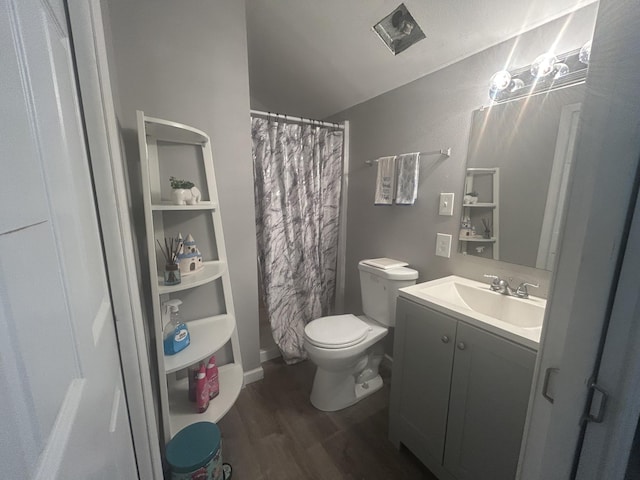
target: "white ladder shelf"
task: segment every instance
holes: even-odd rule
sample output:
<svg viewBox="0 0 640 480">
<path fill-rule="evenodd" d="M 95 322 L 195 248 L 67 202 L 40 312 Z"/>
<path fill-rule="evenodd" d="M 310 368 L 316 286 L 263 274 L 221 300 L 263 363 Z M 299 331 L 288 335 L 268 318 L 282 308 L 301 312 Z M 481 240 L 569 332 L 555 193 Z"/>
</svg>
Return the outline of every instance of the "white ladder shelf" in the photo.
<svg viewBox="0 0 640 480">
<path fill-rule="evenodd" d="M 243 384 L 243 371 L 221 219 L 220 215 L 210 139 L 207 134 L 190 126 L 146 116 L 138 110 L 137 118 L 143 189 L 148 258 L 153 308 L 153 322 L 151 326 L 157 354 L 162 432 L 166 443 L 182 428 L 199 421 L 217 422 L 235 403 Z M 174 238 L 185 225 L 209 234 L 210 251 L 203 253 L 204 267 L 200 271 L 182 277 L 181 283 L 171 286 L 164 285 L 162 256 L 156 248 L 156 239 L 162 243 L 165 237 Z M 191 343 L 187 348 L 172 356 L 165 356 L 163 349 L 163 326 L 162 303 L 171 298 L 191 295 L 195 289 L 222 289 L 221 300 L 214 293 L 204 306 L 200 303 L 196 311 L 207 310 L 208 315 L 196 314 L 194 318 L 183 316 L 189 328 Z M 195 403 L 188 400 L 188 389 L 185 369 L 204 360 L 230 343 L 233 360 L 219 368 L 220 394 L 212 400 L 206 412 L 199 414 Z M 168 175 L 163 179 L 163 171 L 180 178 L 187 178 L 185 173 L 203 172 L 202 178 L 190 178 L 202 191 L 203 201 L 194 205 L 174 205 L 169 199 L 170 190 Z M 166 146 L 173 151 L 166 159 L 161 153 Z M 194 238 L 199 246 L 203 239 Z M 190 232 L 180 231 L 185 236 Z"/>
</svg>

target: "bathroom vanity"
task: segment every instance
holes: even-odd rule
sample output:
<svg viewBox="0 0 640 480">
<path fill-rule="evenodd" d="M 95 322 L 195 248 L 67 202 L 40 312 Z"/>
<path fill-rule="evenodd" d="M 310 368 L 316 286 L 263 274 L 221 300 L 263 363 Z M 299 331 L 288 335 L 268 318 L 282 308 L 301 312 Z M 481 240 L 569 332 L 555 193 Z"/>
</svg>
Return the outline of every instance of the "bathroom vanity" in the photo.
<svg viewBox="0 0 640 480">
<path fill-rule="evenodd" d="M 397 304 L 396 325 L 390 411 L 390 440 L 399 448 L 401 443 L 411 450 L 440 480 L 471 479 L 511 480 L 515 477 L 545 303 L 541 298 L 518 299 L 490 291 L 487 284 L 453 276 L 401 289 Z"/>
</svg>

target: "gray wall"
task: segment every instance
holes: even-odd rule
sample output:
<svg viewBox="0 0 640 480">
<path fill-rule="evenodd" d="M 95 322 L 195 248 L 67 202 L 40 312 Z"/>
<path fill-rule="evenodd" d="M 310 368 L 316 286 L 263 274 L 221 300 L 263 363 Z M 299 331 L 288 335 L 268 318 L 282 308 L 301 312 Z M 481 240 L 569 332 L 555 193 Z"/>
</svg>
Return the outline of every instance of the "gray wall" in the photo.
<svg viewBox="0 0 640 480">
<path fill-rule="evenodd" d="M 472 112 L 488 102 L 488 81 L 492 74 L 504 67 L 510 58 L 509 69 L 524 66 L 551 47 L 555 39 L 559 37 L 555 50 L 560 53 L 581 47 L 591 36 L 598 6 L 594 4 L 575 12 L 572 16 L 559 19 L 452 65 L 331 117 L 332 121 L 349 120 L 351 124 L 346 270 L 346 311 L 357 313 L 361 311 L 357 263 L 359 259 L 384 256 L 405 260 L 420 272 L 419 282 L 453 274 L 481 280 L 483 272 L 515 277 L 513 281 L 528 280 L 542 283 L 536 294 L 546 296 L 550 278 L 549 272 L 496 261 L 457 254 L 454 246 L 450 260 L 435 256 L 436 232 L 457 235 L 461 213 L 461 200 Z M 443 160 L 436 155 L 422 157 L 418 200 L 414 206 L 373 206 L 376 169 L 366 166 L 364 162 L 384 155 L 431 150 L 452 147 L 452 157 Z M 440 192 L 452 192 L 456 194 L 454 213 L 452 217 L 438 215 L 438 201 Z"/>
<path fill-rule="evenodd" d="M 249 107 L 249 94 L 245 13 L 244 1 L 211 0 L 207 2 L 188 0 L 178 2 L 166 0 L 105 0 L 111 39 L 110 64 L 118 98 L 116 107 L 125 146 L 130 180 L 131 200 L 138 245 L 144 246 L 144 224 L 136 130 L 136 110 L 142 110 L 149 115 L 189 124 L 208 133 L 212 140 L 213 154 L 243 361 L 245 371 L 259 366 L 256 257 Z M 147 272 L 143 254 L 141 272 Z"/>
</svg>

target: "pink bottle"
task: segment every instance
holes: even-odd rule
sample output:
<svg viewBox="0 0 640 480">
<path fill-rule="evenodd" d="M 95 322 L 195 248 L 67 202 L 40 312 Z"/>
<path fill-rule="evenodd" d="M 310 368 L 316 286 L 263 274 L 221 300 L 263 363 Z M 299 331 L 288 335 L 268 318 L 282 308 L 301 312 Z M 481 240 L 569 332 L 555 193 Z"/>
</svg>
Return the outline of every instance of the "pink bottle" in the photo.
<svg viewBox="0 0 640 480">
<path fill-rule="evenodd" d="M 219 383 L 218 368 L 215 363 L 215 356 L 211 356 L 208 362 L 206 369 L 206 377 L 208 385 L 209 393 L 209 398 L 212 399 L 216 397 L 219 393 Z"/>
<path fill-rule="evenodd" d="M 206 368 L 204 364 L 201 364 L 196 379 L 196 400 L 198 412 L 202 413 L 206 411 L 209 405 L 209 392 L 208 383 L 206 377 Z"/>
</svg>

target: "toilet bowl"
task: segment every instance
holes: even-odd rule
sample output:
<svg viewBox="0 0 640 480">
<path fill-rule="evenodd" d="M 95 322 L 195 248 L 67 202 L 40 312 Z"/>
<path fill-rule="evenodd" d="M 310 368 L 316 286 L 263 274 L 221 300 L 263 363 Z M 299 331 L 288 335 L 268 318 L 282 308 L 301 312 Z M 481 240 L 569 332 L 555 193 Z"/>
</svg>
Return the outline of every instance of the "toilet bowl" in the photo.
<svg viewBox="0 0 640 480">
<path fill-rule="evenodd" d="M 384 385 L 377 370 L 384 355 L 384 347 L 380 340 L 386 336 L 389 326 L 395 325 L 395 304 L 398 289 L 415 283 L 418 275 L 417 271 L 405 267 L 406 263 L 386 258 L 360 261 L 359 266 L 365 315 L 357 316 L 350 314 L 321 317 L 310 322 L 304 329 L 304 346 L 310 359 L 317 367 L 310 399 L 315 407 L 323 411 L 336 411 L 352 405 L 380 389 Z"/>
</svg>

